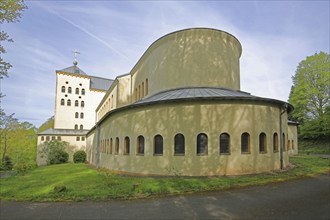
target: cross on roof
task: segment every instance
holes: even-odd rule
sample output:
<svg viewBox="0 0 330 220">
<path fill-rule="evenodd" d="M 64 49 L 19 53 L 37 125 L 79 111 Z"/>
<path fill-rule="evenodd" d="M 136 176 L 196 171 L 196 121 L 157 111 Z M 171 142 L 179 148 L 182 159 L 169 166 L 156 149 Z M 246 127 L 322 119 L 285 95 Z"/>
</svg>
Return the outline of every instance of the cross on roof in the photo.
<svg viewBox="0 0 330 220">
<path fill-rule="evenodd" d="M 78 64 L 77 59 L 77 54 L 80 54 L 80 52 L 76 50 L 72 51 L 73 54 L 74 52 L 74 59 L 73 64 L 76 65 Z"/>
</svg>

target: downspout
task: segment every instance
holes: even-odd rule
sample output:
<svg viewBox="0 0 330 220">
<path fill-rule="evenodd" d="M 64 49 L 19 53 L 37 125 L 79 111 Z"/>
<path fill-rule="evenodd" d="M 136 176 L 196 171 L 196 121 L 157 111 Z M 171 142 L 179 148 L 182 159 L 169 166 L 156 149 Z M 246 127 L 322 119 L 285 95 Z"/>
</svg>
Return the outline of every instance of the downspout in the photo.
<svg viewBox="0 0 330 220">
<path fill-rule="evenodd" d="M 287 110 L 287 103 L 285 103 L 282 107 L 281 105 L 281 110 L 283 107 L 283 111 L 281 112 L 280 113 L 280 117 L 279 115 L 280 119 L 280 168 L 283 169 L 283 146 L 284 148 L 283 143 L 283 137 L 282 133 L 283 133 L 282 129 L 283 131 L 282 126 L 282 116 Z"/>
<path fill-rule="evenodd" d="M 99 167 L 100 157 L 100 128 L 98 124 L 96 126 L 97 135 L 97 139 L 96 152 L 96 164 L 95 164 L 97 168 Z"/>
</svg>

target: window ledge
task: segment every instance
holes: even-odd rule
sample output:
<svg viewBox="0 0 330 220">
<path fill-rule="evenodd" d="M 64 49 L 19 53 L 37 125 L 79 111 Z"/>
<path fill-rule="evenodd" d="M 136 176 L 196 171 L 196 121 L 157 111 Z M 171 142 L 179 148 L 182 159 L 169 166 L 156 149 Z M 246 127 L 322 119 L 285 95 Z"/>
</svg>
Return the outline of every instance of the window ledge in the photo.
<svg viewBox="0 0 330 220">
<path fill-rule="evenodd" d="M 231 153 L 220 153 L 220 155 L 231 155 Z"/>
<path fill-rule="evenodd" d="M 178 154 L 174 154 L 174 156 L 185 156 L 184 152 L 183 154 L 181 153 L 176 153 Z"/>
</svg>

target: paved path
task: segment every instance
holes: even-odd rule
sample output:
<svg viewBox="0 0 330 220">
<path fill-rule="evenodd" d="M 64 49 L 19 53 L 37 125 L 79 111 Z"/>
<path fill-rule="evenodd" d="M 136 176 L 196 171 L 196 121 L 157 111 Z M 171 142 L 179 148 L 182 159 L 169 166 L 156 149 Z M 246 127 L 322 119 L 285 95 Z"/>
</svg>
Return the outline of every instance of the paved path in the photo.
<svg viewBox="0 0 330 220">
<path fill-rule="evenodd" d="M 266 186 L 252 187 L 241 189 L 182 196 L 177 196 L 162 198 L 126 201 L 113 201 L 96 202 L 90 201 L 86 202 L 48 203 L 22 202 L 11 202 L 1 201 L 0 214 L 0 219 L 107 219 L 300 219 L 316 220 L 321 219 L 330 219 L 330 195 L 329 191 L 330 183 L 330 179 L 329 174 L 310 178 L 306 178 L 282 183 L 272 184 Z"/>
</svg>

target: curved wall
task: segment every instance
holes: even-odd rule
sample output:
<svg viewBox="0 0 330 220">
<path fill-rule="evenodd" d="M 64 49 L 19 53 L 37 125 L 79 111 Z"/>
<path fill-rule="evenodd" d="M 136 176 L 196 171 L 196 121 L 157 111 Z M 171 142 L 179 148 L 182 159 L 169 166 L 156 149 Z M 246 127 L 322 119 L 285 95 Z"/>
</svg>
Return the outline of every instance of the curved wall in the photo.
<svg viewBox="0 0 330 220">
<path fill-rule="evenodd" d="M 100 141 L 107 144 L 101 146 L 99 165 L 115 171 L 153 175 L 176 175 L 197 176 L 230 175 L 256 173 L 280 169 L 280 152 L 273 152 L 273 133 L 279 134 L 279 119 L 280 107 L 269 103 L 256 103 L 252 101 L 191 101 L 178 103 L 167 103 L 129 108 L 114 113 L 100 124 Z M 208 137 L 208 155 L 197 155 L 196 150 L 197 135 L 204 132 Z M 185 156 L 174 155 L 174 136 L 179 133 L 185 135 Z M 230 137 L 230 154 L 221 155 L 219 151 L 219 137 L 221 133 L 228 133 Z M 241 135 L 247 131 L 250 135 L 250 154 L 241 153 Z M 154 155 L 154 137 L 158 134 L 163 136 L 163 155 L 159 156 Z M 145 140 L 145 151 L 143 156 L 137 154 L 137 139 L 141 134 Z M 263 131 L 266 135 L 266 153 L 259 152 L 259 136 Z M 88 144 L 87 149 L 89 157 L 94 157 L 93 161 L 97 161 L 97 144 Z M 124 137 L 130 137 L 130 155 L 124 155 Z M 93 139 L 98 136 L 95 128 L 93 133 L 89 135 L 87 143 L 96 143 Z M 119 137 L 119 150 L 118 155 L 114 155 L 115 139 Z M 113 138 L 112 154 L 110 154 L 110 143 L 106 140 Z M 285 150 L 284 155 L 284 165 L 288 164 L 288 156 Z M 287 137 L 287 126 L 283 126 L 283 131 Z M 284 120 L 284 125 L 288 122 Z"/>
<path fill-rule="evenodd" d="M 131 71 L 132 77 L 132 85 L 133 97 L 137 97 L 135 93 L 138 87 L 148 78 L 148 95 L 156 94 L 160 91 L 184 87 L 200 87 L 204 86 L 213 87 L 222 87 L 234 90 L 240 90 L 239 59 L 242 51 L 240 42 L 233 36 L 225 32 L 219 30 L 202 28 L 196 28 L 179 31 L 169 34 L 161 38 L 152 44 L 143 55 Z"/>
</svg>

